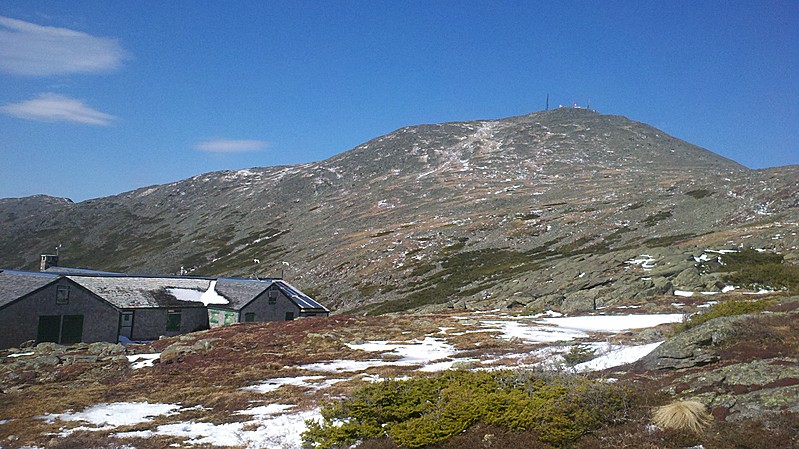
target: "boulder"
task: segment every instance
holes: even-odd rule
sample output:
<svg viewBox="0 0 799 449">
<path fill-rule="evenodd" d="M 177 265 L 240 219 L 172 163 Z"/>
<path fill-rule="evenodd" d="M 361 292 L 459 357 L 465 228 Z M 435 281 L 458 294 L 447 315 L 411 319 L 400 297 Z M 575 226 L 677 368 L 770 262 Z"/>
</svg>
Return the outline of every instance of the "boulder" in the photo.
<svg viewBox="0 0 799 449">
<path fill-rule="evenodd" d="M 62 354 L 66 352 L 66 348 L 63 346 L 55 343 L 49 342 L 42 342 L 35 346 L 34 351 L 37 354 Z"/>
<path fill-rule="evenodd" d="M 214 348 L 214 341 L 221 340 L 218 338 L 210 338 L 197 341 L 190 345 L 189 344 L 190 342 L 184 339 L 173 344 L 164 349 L 161 353 L 160 358 L 161 363 L 167 364 L 177 362 L 187 355 L 193 354 L 210 350 Z"/>
<path fill-rule="evenodd" d="M 183 356 L 191 351 L 191 347 L 178 343 L 169 346 L 162 351 L 160 355 L 160 362 L 164 364 L 176 363 L 181 360 Z"/>
<path fill-rule="evenodd" d="M 126 349 L 123 345 L 118 343 L 100 342 L 96 342 L 88 345 L 87 352 L 90 354 L 97 355 L 102 357 L 110 355 L 114 355 L 121 354 L 125 353 Z"/>
<path fill-rule="evenodd" d="M 42 355 L 28 361 L 28 365 L 36 369 L 46 366 L 55 366 L 61 363 L 61 359 L 55 355 Z"/>
<path fill-rule="evenodd" d="M 712 370 L 692 374 L 675 379 L 675 383 L 687 386 L 681 393 L 693 396 L 713 409 L 721 408 L 729 420 L 737 421 L 760 416 L 767 413 L 785 410 L 799 411 L 799 362 L 799 358 L 780 358 L 756 360 L 751 362 L 728 365 Z"/>
<path fill-rule="evenodd" d="M 673 279 L 672 283 L 675 287 L 683 290 L 694 291 L 702 289 L 705 284 L 701 278 L 696 268 L 692 267 L 682 271 Z"/>
<path fill-rule="evenodd" d="M 736 334 L 738 323 L 749 318 L 746 314 L 737 316 L 723 317 L 710 320 L 701 325 L 676 335 L 659 346 L 652 352 L 640 360 L 642 366 L 649 370 L 682 369 L 705 365 L 715 362 L 719 359 L 715 347 Z"/>
</svg>

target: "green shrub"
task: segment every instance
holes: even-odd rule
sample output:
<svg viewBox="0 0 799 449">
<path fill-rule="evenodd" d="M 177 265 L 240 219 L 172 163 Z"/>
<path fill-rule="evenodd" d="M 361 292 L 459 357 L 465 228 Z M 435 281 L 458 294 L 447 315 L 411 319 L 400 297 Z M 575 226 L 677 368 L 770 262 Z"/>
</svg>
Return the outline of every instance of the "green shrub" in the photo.
<svg viewBox="0 0 799 449">
<path fill-rule="evenodd" d="M 759 265 L 764 265 L 779 264 L 783 262 L 783 255 L 761 251 L 750 248 L 747 248 L 737 252 L 726 253 L 721 256 L 721 261 L 725 267 L 721 271 L 734 271 L 744 267 Z"/>
<path fill-rule="evenodd" d="M 424 279 L 408 284 L 405 296 L 384 302 L 368 311 L 369 315 L 376 315 L 399 312 L 431 304 L 443 304 L 458 296 L 471 285 L 477 283 L 485 287 L 465 292 L 474 293 L 484 290 L 489 283 L 511 278 L 519 273 L 533 270 L 539 268 L 539 261 L 547 255 L 546 249 L 539 248 L 526 252 L 521 252 L 508 249 L 485 249 L 456 253 L 465 243 L 467 238 L 460 238 L 457 243 L 444 248 L 441 269 Z M 432 271 L 436 266 L 432 264 L 425 264 L 414 268 L 410 276 L 420 276 Z"/>
<path fill-rule="evenodd" d="M 407 380 L 392 380 L 368 385 L 356 391 L 349 397 L 325 405 L 322 410 L 323 423 L 307 422 L 308 429 L 303 435 L 305 444 L 324 449 L 349 444 L 361 439 L 389 437 L 398 445 L 413 448 L 438 443 L 462 432 L 478 422 L 513 431 L 530 431 L 535 433 L 541 442 L 564 448 L 583 435 L 604 425 L 622 420 L 629 409 L 630 399 L 627 390 L 619 386 L 574 376 L 546 374 L 527 371 L 470 372 L 466 371 L 449 371 L 434 376 Z"/>
<path fill-rule="evenodd" d="M 685 193 L 685 194 L 692 197 L 696 199 L 700 199 L 708 197 L 713 195 L 715 192 L 707 190 L 708 189 L 696 189 L 698 190 L 694 190 L 686 192 Z"/>
<path fill-rule="evenodd" d="M 756 289 L 769 289 L 795 291 L 799 291 L 799 266 L 784 262 L 784 257 L 779 254 L 747 248 L 735 253 L 726 253 L 720 256 L 720 263 L 713 261 L 704 263 L 700 268 L 706 272 L 720 272 L 727 273 L 724 278 L 727 283 L 744 287 Z"/>
<path fill-rule="evenodd" d="M 718 317 L 741 315 L 759 312 L 764 310 L 771 305 L 773 301 L 766 299 L 752 301 L 742 300 L 729 300 L 717 303 L 712 306 L 705 312 L 693 315 L 686 321 L 676 326 L 676 332 L 682 332 L 700 325 L 705 322 Z"/>
<path fill-rule="evenodd" d="M 758 264 L 740 267 L 737 271 L 725 276 L 725 281 L 734 285 L 744 286 L 755 289 L 771 289 L 778 290 L 799 291 L 799 267 L 791 264 L 779 263 L 768 263 L 766 264 Z"/>
<path fill-rule="evenodd" d="M 563 355 L 564 362 L 567 366 L 572 367 L 578 364 L 592 360 L 596 357 L 596 349 L 583 345 L 576 345 L 571 347 L 569 351 Z"/>
<path fill-rule="evenodd" d="M 665 220 L 669 218 L 673 215 L 671 211 L 660 211 L 655 214 L 649 216 L 645 219 L 640 222 L 647 227 L 651 227 L 655 226 L 659 222 Z"/>
</svg>

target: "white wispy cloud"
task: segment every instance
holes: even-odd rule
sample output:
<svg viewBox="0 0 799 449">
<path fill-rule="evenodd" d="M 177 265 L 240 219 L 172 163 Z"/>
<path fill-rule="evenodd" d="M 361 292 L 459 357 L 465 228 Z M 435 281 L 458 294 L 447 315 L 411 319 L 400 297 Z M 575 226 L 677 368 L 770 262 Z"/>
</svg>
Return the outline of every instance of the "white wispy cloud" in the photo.
<svg viewBox="0 0 799 449">
<path fill-rule="evenodd" d="M 268 142 L 260 140 L 245 140 L 223 139 L 210 139 L 202 141 L 195 145 L 195 148 L 200 151 L 214 153 L 232 153 L 253 152 L 263 150 L 269 145 Z"/>
<path fill-rule="evenodd" d="M 16 117 L 31 120 L 67 122 L 82 124 L 104 126 L 110 125 L 117 117 L 97 111 L 85 105 L 84 101 L 53 93 L 43 93 L 36 98 L 22 102 L 9 104 L 0 107 L 0 112 Z"/>
<path fill-rule="evenodd" d="M 43 26 L 7 17 L 0 16 L 0 70 L 16 75 L 33 76 L 44 76 L 74 73 L 91 73 L 111 70 L 119 67 L 126 54 L 116 39 L 93 36 L 85 33 L 64 28 Z"/>
</svg>

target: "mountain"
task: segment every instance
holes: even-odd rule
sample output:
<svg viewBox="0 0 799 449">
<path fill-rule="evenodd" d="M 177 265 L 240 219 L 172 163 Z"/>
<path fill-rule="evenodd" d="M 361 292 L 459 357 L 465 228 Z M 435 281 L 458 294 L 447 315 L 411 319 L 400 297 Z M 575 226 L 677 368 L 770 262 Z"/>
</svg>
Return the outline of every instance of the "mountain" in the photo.
<svg viewBox="0 0 799 449">
<path fill-rule="evenodd" d="M 647 125 L 624 118 L 583 109 L 562 108 L 502 119 L 460 122 L 405 127 L 326 160 L 307 164 L 208 173 L 181 181 L 78 203 L 44 196 L 0 200 L 0 267 L 37 269 L 39 255 L 61 245 L 62 265 L 137 273 L 179 273 L 182 267 L 193 275 L 284 276 L 337 311 L 381 313 L 410 310 L 434 310 L 446 307 L 489 308 L 499 307 L 585 309 L 631 300 L 645 302 L 679 291 L 717 291 L 724 286 L 722 276 L 696 265 L 705 250 L 746 246 L 782 254 L 786 261 L 796 260 L 799 213 L 799 165 L 755 171 Z"/>
</svg>

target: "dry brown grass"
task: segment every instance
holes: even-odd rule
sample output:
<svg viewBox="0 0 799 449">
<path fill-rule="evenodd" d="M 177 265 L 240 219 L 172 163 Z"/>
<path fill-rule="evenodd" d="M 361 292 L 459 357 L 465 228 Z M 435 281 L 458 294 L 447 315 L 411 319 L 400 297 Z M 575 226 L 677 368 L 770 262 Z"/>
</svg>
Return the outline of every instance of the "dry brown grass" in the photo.
<svg viewBox="0 0 799 449">
<path fill-rule="evenodd" d="M 666 405 L 655 408 L 653 412 L 653 420 L 654 424 L 663 429 L 688 430 L 698 433 L 702 431 L 710 425 L 712 421 L 711 415 L 706 411 L 705 406 L 700 402 L 687 400 L 685 401 L 676 401 Z"/>
</svg>

